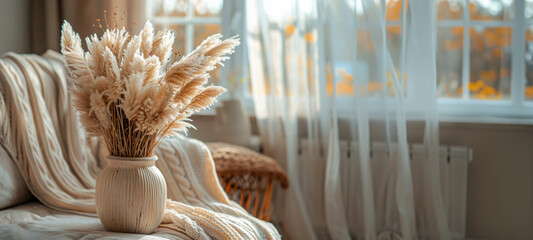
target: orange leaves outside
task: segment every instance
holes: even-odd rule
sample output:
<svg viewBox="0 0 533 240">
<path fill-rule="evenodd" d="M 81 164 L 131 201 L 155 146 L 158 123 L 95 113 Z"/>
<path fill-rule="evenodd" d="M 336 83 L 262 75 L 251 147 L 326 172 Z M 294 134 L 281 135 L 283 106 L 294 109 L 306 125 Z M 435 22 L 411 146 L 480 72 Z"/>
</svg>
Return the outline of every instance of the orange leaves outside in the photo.
<svg viewBox="0 0 533 240">
<path fill-rule="evenodd" d="M 456 52 L 464 49 L 464 34 L 470 34 L 470 80 L 467 86 L 471 97 L 477 99 L 501 99 L 509 92 L 507 84 L 499 83 L 510 79 L 510 70 L 508 65 L 509 49 L 512 43 L 512 27 L 479 27 L 473 26 L 468 29 L 462 26 L 453 26 L 449 27 L 439 27 L 438 31 L 443 33 L 444 38 L 439 37 L 439 47 L 446 51 L 455 51 L 454 56 L 462 56 Z M 328 95 L 332 95 L 335 87 L 336 95 L 352 95 L 361 91 L 369 94 L 381 91 L 386 87 L 381 82 L 369 81 L 362 91 L 353 81 L 357 76 L 340 69 L 336 69 L 336 82 L 329 66 L 326 70 L 327 79 L 326 90 Z M 492 21 L 502 21 L 502 15 L 496 16 L 491 16 L 474 2 L 470 2 L 466 8 L 463 4 L 456 4 L 441 0 L 437 5 L 437 20 L 462 20 L 465 9 L 469 11 L 471 19 L 477 21 L 494 20 Z M 375 47 L 368 30 L 361 29 L 357 30 L 357 49 L 359 56 L 372 56 Z M 386 21 L 396 22 L 401 20 L 402 0 L 387 0 Z M 401 26 L 391 25 L 386 28 L 388 38 L 386 42 L 392 42 L 402 34 Z M 285 37 L 290 38 L 299 30 L 294 24 L 289 23 L 284 28 Z M 455 85 L 444 93 L 448 96 L 460 96 L 464 89 Z M 316 41 L 316 33 L 306 32 L 301 36 L 308 44 Z M 533 86 L 526 88 L 525 93 L 527 98 L 533 98 Z M 526 36 L 527 41 L 533 41 L 533 31 L 527 31 Z M 309 79 L 313 74 L 307 74 Z M 460 76 L 460 72 L 453 72 Z M 298 63 L 305 65 L 304 61 Z M 306 81 L 312 83 L 312 79 Z"/>
<path fill-rule="evenodd" d="M 336 95 L 353 95 L 354 91 L 354 87 L 353 82 L 354 78 L 353 74 L 348 74 L 345 69 L 340 68 L 338 72 L 341 78 L 339 82 L 337 82 L 336 87 Z M 327 88 L 327 92 L 328 96 L 332 96 L 333 94 L 333 79 L 334 77 L 332 71 L 331 73 L 331 68 L 328 64 L 326 67 Z"/>
<path fill-rule="evenodd" d="M 399 21 L 401 17 L 401 3 L 403 3 L 399 0 L 388 0 L 386 6 L 386 17 L 385 15 L 386 21 Z"/>
<path fill-rule="evenodd" d="M 463 2 L 458 2 L 440 1 L 437 5 L 437 20 L 458 20 L 463 19 L 463 15 L 464 7 Z M 478 21 L 502 20 L 501 16 L 496 15 L 496 16 L 491 15 L 487 14 L 483 7 L 479 8 L 477 3 L 471 1 L 468 6 L 469 14 L 471 19 Z"/>
<path fill-rule="evenodd" d="M 336 96 L 354 96 L 354 90 L 357 90 L 357 95 L 361 96 L 366 95 L 370 95 L 374 93 L 382 92 L 384 90 L 384 86 L 382 82 L 371 80 L 365 85 L 354 87 L 357 85 L 354 81 L 354 75 L 347 73 L 345 69 L 341 68 L 336 70 L 339 78 L 337 81 L 335 86 Z M 331 67 L 326 65 L 327 91 L 327 95 L 332 97 L 334 88 L 334 76 L 331 71 Z M 387 72 L 387 79 L 386 85 L 389 96 L 394 96 L 395 92 L 393 88 L 393 81 L 390 72 Z M 404 87 L 405 87 L 407 77 L 405 73 L 403 77 Z M 398 79 L 400 77 L 398 73 Z"/>
<path fill-rule="evenodd" d="M 336 95 L 346 95 L 350 96 L 354 94 L 354 78 L 353 74 L 351 74 L 347 73 L 345 69 L 340 68 L 337 72 L 340 76 L 341 80 L 336 83 Z M 333 78 L 334 78 L 333 74 L 329 65 L 327 65 L 326 68 L 327 86 L 326 84 L 327 90 L 327 95 L 332 97 L 333 93 Z"/>
<path fill-rule="evenodd" d="M 472 28 L 470 30 L 471 44 L 471 48 L 477 51 L 483 51 L 487 48 L 498 48 L 507 47 L 511 45 L 511 39 L 512 31 L 510 27 L 495 27 L 491 28 L 487 28 L 481 31 L 476 31 L 476 29 Z"/>
<path fill-rule="evenodd" d="M 438 3 L 437 8 L 437 18 L 438 20 L 447 19 L 452 19 L 456 20 L 457 19 L 461 19 L 463 15 L 462 7 L 460 5 L 454 4 L 450 4 L 450 3 L 446 1 L 442 1 Z"/>
<path fill-rule="evenodd" d="M 528 30 L 530 31 L 526 31 L 526 41 L 529 42 L 533 42 L 533 30 Z"/>
<path fill-rule="evenodd" d="M 502 91 L 497 90 L 493 87 L 486 85 L 485 84 L 483 80 L 479 80 L 475 82 L 469 82 L 468 87 L 472 94 L 472 98 L 476 99 L 491 100 L 499 100 L 503 98 L 503 94 Z M 529 99 L 533 99 L 533 86 L 527 86 L 525 89 L 524 93 L 526 98 Z M 463 93 L 462 87 L 458 87 L 456 91 L 459 95 Z"/>
<path fill-rule="evenodd" d="M 526 87 L 525 91 L 525 95 L 527 99 L 532 99 L 533 97 L 533 86 L 530 86 Z"/>
<path fill-rule="evenodd" d="M 494 87 L 485 84 L 484 80 L 479 80 L 475 82 L 469 82 L 468 85 L 469 91 L 470 91 L 472 95 L 471 97 L 475 99 L 494 100 L 501 99 L 503 98 L 503 94 L 501 91 L 497 91 Z M 462 88 L 460 91 L 462 92 Z"/>
<path fill-rule="evenodd" d="M 293 36 L 296 31 L 297 30 L 295 25 L 293 24 L 287 24 L 285 27 L 284 31 L 286 37 L 290 37 Z M 316 31 L 312 32 L 306 32 L 304 36 L 304 38 L 306 42 L 311 43 L 315 42 L 317 37 L 315 36 L 317 35 Z"/>
<path fill-rule="evenodd" d="M 291 24 L 288 24 L 285 28 L 285 33 L 287 36 L 291 36 L 295 33 L 296 29 L 295 25 Z"/>
</svg>

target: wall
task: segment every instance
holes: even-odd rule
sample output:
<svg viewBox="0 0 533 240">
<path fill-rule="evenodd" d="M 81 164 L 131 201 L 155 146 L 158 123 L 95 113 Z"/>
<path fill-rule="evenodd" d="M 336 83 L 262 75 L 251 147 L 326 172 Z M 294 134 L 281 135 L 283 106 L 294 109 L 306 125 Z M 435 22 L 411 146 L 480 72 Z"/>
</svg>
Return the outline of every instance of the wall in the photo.
<svg viewBox="0 0 533 240">
<path fill-rule="evenodd" d="M 0 56 L 9 51 L 20 53 L 30 53 L 31 48 L 30 41 L 30 19 L 29 14 L 30 10 L 29 5 L 29 0 L 0 0 Z"/>
<path fill-rule="evenodd" d="M 474 159 L 469 167 L 467 213 L 467 236 L 472 238 L 491 239 L 533 239 L 533 125 L 505 125 L 483 124 L 443 123 L 440 128 L 440 138 L 442 144 L 453 144 L 466 145 L 472 148 L 474 153 Z"/>
<path fill-rule="evenodd" d="M 533 239 L 533 125 L 474 124 L 470 123 L 456 123 L 442 122 L 440 126 L 440 143 L 446 145 L 464 145 L 473 149 L 474 157 L 469 167 L 467 206 L 467 237 L 471 239 Z M 211 142 L 217 138 L 213 134 L 213 116 L 193 116 L 194 123 L 199 130 L 190 130 L 190 136 Z M 408 123 L 408 142 L 422 142 L 423 136 L 423 123 Z M 378 136 L 382 136 L 381 127 L 376 124 L 371 124 L 371 130 L 373 139 L 379 140 Z M 339 126 L 342 128 L 346 124 L 341 122 Z"/>
</svg>

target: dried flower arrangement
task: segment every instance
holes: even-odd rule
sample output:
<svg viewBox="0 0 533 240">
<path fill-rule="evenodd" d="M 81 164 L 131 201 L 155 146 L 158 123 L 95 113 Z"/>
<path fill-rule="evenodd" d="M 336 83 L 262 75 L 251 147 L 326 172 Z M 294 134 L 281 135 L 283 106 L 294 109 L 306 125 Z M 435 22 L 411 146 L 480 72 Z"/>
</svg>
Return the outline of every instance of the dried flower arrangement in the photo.
<svg viewBox="0 0 533 240">
<path fill-rule="evenodd" d="M 165 136 L 174 135 L 191 127 L 189 116 L 212 105 L 218 96 L 227 90 L 218 86 L 205 86 L 212 70 L 228 56 L 239 43 L 239 39 L 233 38 L 221 40 L 222 36 L 218 34 L 208 37 L 192 52 L 178 60 L 172 56 L 172 47 L 175 35 L 170 31 L 160 31 L 155 34 L 151 23 L 147 21 L 139 35 L 131 36 L 124 28 L 106 29 L 100 39 L 96 34 L 86 38 L 88 52 L 84 51 L 79 35 L 74 32 L 70 24 L 65 21 L 62 28 L 61 51 L 65 58 L 70 79 L 73 83 L 72 94 L 74 107 L 78 110 L 81 123 L 89 135 L 99 137 L 113 156 L 130 157 L 151 157 L 155 148 Z"/>
</svg>

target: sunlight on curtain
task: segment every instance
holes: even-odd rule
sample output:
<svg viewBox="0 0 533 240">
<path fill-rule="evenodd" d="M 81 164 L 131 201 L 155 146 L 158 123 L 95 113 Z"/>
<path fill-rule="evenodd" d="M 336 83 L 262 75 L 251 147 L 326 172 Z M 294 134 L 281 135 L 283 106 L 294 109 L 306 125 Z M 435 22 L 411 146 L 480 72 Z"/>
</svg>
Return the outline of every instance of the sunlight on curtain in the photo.
<svg viewBox="0 0 533 240">
<path fill-rule="evenodd" d="M 265 152 L 279 161 L 289 175 L 291 186 L 288 191 L 277 191 L 273 218 L 288 239 L 451 239 L 440 188 L 438 157 L 438 127 L 436 93 L 436 58 L 435 5 L 433 1 L 417 0 L 407 2 L 395 1 L 403 10 L 399 16 L 389 16 L 385 11 L 386 1 L 366 0 L 305 1 L 301 0 L 265 1 L 255 0 L 246 2 L 247 43 L 253 95 L 258 126 Z M 410 162 L 406 123 L 405 104 L 413 104 L 425 123 L 424 144 L 427 154 L 423 162 L 415 165 Z M 384 142 L 389 153 L 385 156 L 372 156 L 371 148 L 375 142 Z M 401 22 L 401 26 L 390 28 L 385 26 L 386 16 Z M 341 145 L 350 149 L 351 156 L 341 158 Z M 416 84 L 416 92 L 407 92 L 405 84 Z M 405 94 L 412 94 L 416 102 L 405 102 Z M 390 31 L 398 33 L 400 37 L 391 38 Z M 420 182 L 415 189 L 413 182 Z"/>
</svg>

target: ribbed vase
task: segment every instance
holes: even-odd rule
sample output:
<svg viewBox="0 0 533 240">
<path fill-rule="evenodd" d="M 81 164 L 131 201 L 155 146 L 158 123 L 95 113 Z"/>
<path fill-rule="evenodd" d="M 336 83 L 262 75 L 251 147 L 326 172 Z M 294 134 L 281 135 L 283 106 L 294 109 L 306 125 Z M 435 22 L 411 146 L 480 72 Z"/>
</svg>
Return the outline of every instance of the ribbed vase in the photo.
<svg viewBox="0 0 533 240">
<path fill-rule="evenodd" d="M 165 180 L 161 172 L 155 165 L 157 157 L 135 158 L 108 156 L 108 165 L 99 173 L 96 184 L 96 207 L 98 216 L 105 228 L 110 231 L 118 232 L 141 233 L 145 234 L 152 233 L 159 225 L 162 219 L 165 208 L 167 193 L 167 189 Z"/>
</svg>

